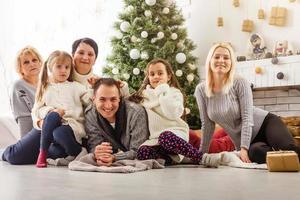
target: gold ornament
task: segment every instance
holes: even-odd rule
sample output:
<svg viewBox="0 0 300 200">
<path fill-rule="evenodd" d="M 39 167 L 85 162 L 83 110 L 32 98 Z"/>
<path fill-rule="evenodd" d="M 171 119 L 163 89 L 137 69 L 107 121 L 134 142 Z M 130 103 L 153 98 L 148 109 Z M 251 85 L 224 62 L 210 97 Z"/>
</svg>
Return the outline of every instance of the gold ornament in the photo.
<svg viewBox="0 0 300 200">
<path fill-rule="evenodd" d="M 233 0 L 233 6 L 235 7 L 239 7 L 240 3 L 239 4 L 239 0 Z"/>
<path fill-rule="evenodd" d="M 254 28 L 254 24 L 252 20 L 246 19 L 247 20 L 243 20 L 242 29 L 243 32 L 252 32 Z"/>
<path fill-rule="evenodd" d="M 218 17 L 217 20 L 217 25 L 218 27 L 222 27 L 224 25 L 223 18 L 224 17 Z"/>
<path fill-rule="evenodd" d="M 258 19 L 264 19 L 265 17 L 264 10 L 263 9 L 259 9 L 258 12 Z"/>
<path fill-rule="evenodd" d="M 289 0 L 290 3 L 292 3 L 296 1 L 297 0 Z"/>
<path fill-rule="evenodd" d="M 280 26 L 284 26 L 286 21 L 287 15 L 287 9 L 283 7 L 272 7 L 271 12 L 270 20 L 269 21 L 269 25 Z"/>
<path fill-rule="evenodd" d="M 258 74 L 262 74 L 262 70 L 263 71 L 261 67 L 257 66 L 255 69 L 255 73 Z"/>
</svg>

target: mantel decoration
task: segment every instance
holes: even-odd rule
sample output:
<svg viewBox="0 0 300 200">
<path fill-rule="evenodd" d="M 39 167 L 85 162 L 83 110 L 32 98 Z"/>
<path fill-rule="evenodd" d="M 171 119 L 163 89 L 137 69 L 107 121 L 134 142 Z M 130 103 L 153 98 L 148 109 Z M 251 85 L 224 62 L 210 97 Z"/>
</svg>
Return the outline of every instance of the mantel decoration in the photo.
<svg viewBox="0 0 300 200">
<path fill-rule="evenodd" d="M 260 0 L 260 7 L 258 11 L 258 19 L 265 19 L 265 12 L 263 8 L 262 7 L 262 0 Z"/>
<path fill-rule="evenodd" d="M 248 0 L 247 2 L 246 9 L 246 18 L 247 19 L 243 20 L 242 27 L 242 31 L 245 32 L 252 32 L 254 28 L 254 24 L 252 20 L 248 19 L 248 6 L 249 8 L 248 4 Z"/>
<path fill-rule="evenodd" d="M 287 14 L 287 9 L 283 7 L 272 7 L 271 12 L 269 23 L 269 25 L 280 26 L 285 26 L 286 22 Z"/>
<path fill-rule="evenodd" d="M 292 45 L 286 40 L 282 40 L 284 41 L 277 41 L 275 44 L 273 51 L 273 55 L 276 56 L 284 56 L 293 55 L 293 49 Z"/>
<path fill-rule="evenodd" d="M 251 34 L 248 44 L 249 44 L 249 55 L 251 59 L 261 59 L 265 58 L 265 55 L 267 51 L 267 49 L 266 47 L 263 39 L 259 34 L 255 33 L 253 34 Z"/>
<path fill-rule="evenodd" d="M 222 3 L 221 1 L 223 0 L 219 0 L 219 17 L 217 19 L 217 26 L 219 27 L 223 27 L 224 26 L 224 22 L 223 17 L 221 17 Z"/>
<path fill-rule="evenodd" d="M 235 7 L 239 7 L 240 5 L 240 4 L 239 0 L 233 0 L 233 6 Z"/>
</svg>

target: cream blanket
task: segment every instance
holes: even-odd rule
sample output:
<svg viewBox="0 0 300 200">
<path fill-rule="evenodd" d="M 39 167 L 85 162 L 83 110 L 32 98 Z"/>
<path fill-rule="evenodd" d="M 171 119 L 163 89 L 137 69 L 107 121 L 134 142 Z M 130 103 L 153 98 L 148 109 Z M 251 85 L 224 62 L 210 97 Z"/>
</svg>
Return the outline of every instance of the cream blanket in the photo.
<svg viewBox="0 0 300 200">
<path fill-rule="evenodd" d="M 95 162 L 94 155 L 90 153 L 77 160 L 73 161 L 69 163 L 68 167 L 70 170 L 79 171 L 99 172 L 106 173 L 130 173 L 148 170 L 151 169 L 160 169 L 164 168 L 164 164 L 163 160 L 153 160 L 155 159 L 147 160 L 120 160 L 113 163 L 112 166 L 108 167 L 104 166 L 97 166 L 97 163 Z"/>
</svg>

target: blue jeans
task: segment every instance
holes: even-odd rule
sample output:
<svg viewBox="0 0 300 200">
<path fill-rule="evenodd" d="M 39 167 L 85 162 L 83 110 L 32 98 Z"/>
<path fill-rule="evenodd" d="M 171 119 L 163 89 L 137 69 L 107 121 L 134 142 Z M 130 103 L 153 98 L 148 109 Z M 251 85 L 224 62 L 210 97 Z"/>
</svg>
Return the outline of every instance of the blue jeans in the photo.
<svg viewBox="0 0 300 200">
<path fill-rule="evenodd" d="M 3 160 L 8 162 L 11 164 L 19 165 L 26 164 L 35 164 L 37 160 L 39 152 L 41 133 L 41 131 L 33 128 L 32 130 L 23 137 L 15 144 L 8 146 L 3 153 L 2 158 Z M 62 157 L 66 157 L 67 155 L 64 150 L 60 145 L 54 143 L 50 145 L 48 152 L 48 157 L 54 159 Z"/>
<path fill-rule="evenodd" d="M 54 143 L 58 144 L 65 150 L 66 154 L 73 156 L 77 156 L 81 151 L 81 145 L 76 141 L 73 130 L 72 129 L 69 125 L 62 125 L 61 120 L 62 122 L 62 119 L 59 115 L 59 114 L 55 112 L 51 112 L 45 117 L 42 129 L 42 131 L 40 147 L 41 150 L 48 150 L 51 144 Z"/>
<path fill-rule="evenodd" d="M 18 165 L 27 164 L 35 164 L 37 160 L 39 153 L 41 143 L 41 130 L 33 129 L 23 137 L 15 144 L 11 145 L 4 150 L 3 154 L 2 159 L 12 164 Z M 74 134 L 72 129 L 68 126 L 63 125 L 58 127 L 51 133 L 46 133 L 45 140 L 42 144 L 48 146 L 48 158 L 54 159 L 64 157 L 71 155 L 75 156 L 79 154 L 81 150 L 81 146 L 76 142 Z M 57 124 L 61 119 L 57 113 L 49 113 L 45 119 L 45 120 L 43 125 L 48 131 L 53 128 L 46 126 L 51 126 Z M 49 145 L 48 143 L 50 138 L 51 140 Z"/>
</svg>

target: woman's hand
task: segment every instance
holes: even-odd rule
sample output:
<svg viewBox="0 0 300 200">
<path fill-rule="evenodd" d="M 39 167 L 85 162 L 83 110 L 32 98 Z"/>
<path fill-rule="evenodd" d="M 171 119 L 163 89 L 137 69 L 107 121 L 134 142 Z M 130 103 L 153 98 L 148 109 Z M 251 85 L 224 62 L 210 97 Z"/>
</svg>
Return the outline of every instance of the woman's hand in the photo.
<svg viewBox="0 0 300 200">
<path fill-rule="evenodd" d="M 94 76 L 88 79 L 87 80 L 91 87 L 93 88 L 95 84 L 100 78 L 101 77 L 96 77 Z"/>
<path fill-rule="evenodd" d="M 248 150 L 247 149 L 242 147 L 240 153 L 240 158 L 243 162 L 247 163 L 251 163 L 251 159 L 250 161 L 248 154 Z"/>
<path fill-rule="evenodd" d="M 57 112 L 61 118 L 62 117 L 65 115 L 65 110 L 63 109 L 57 108 L 51 111 L 53 112 Z"/>
</svg>

